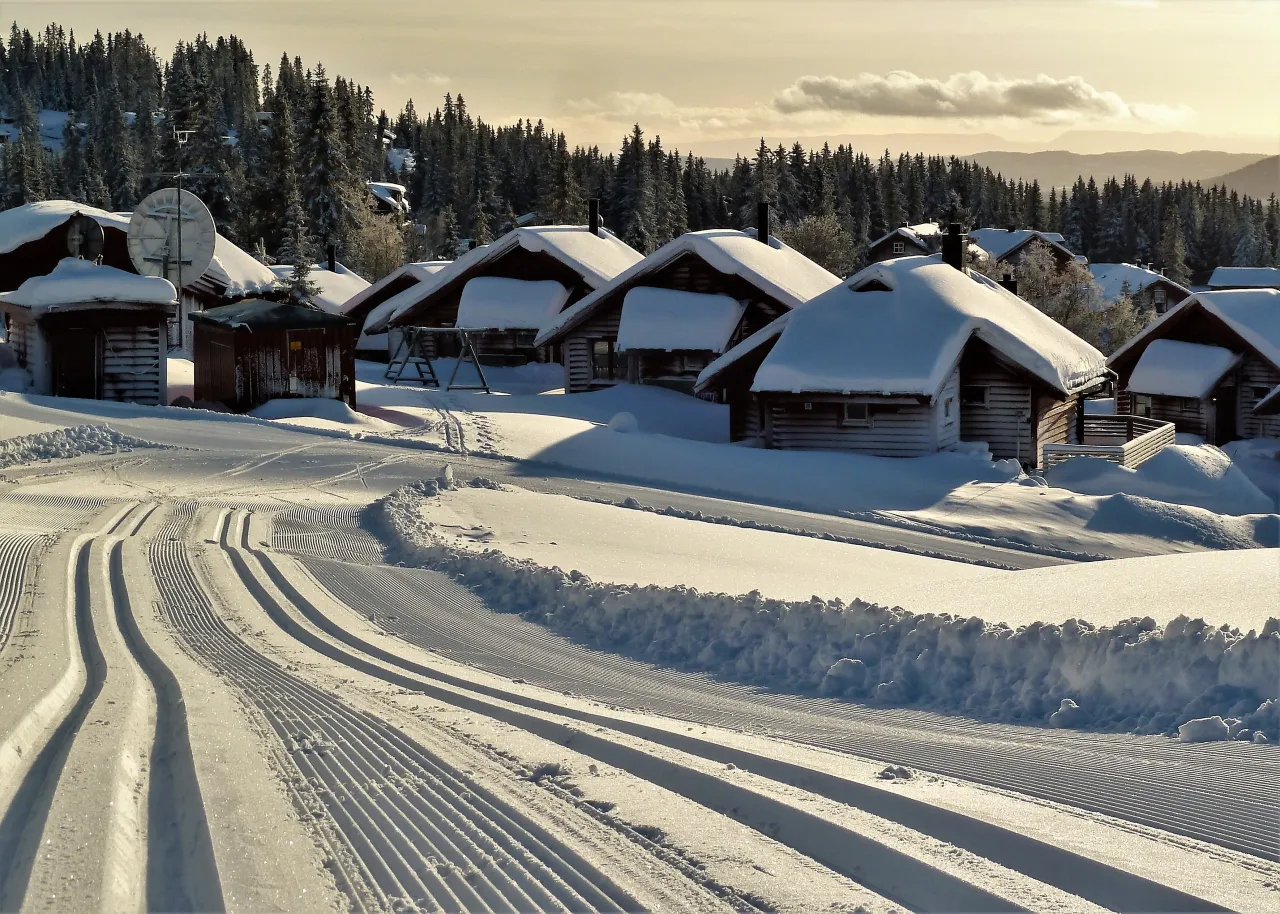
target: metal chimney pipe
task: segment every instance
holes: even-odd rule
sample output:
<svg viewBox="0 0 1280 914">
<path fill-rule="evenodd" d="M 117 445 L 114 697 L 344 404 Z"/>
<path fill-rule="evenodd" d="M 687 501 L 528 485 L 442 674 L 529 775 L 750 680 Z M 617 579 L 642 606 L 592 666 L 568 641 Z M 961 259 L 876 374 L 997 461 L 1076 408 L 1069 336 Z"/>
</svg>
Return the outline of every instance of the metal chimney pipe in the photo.
<svg viewBox="0 0 1280 914">
<path fill-rule="evenodd" d="M 1000 285 L 1014 295 L 1018 295 L 1018 283 L 1011 272 L 1006 272 L 1001 280 L 998 281 Z"/>
<path fill-rule="evenodd" d="M 591 234 L 599 236 L 601 224 L 600 221 L 600 200 L 597 198 L 591 198 L 588 202 L 589 211 L 588 220 L 588 227 Z"/>
<path fill-rule="evenodd" d="M 762 201 L 758 203 L 757 216 L 757 240 L 767 245 L 770 241 L 769 227 L 770 223 L 770 204 L 766 201 Z"/>
</svg>

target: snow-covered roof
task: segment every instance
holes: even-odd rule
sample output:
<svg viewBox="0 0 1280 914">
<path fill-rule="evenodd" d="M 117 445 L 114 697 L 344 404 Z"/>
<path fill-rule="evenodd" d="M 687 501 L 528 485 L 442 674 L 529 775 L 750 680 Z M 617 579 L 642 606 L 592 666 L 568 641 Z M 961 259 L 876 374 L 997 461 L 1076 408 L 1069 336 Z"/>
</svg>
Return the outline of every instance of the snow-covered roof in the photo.
<svg viewBox="0 0 1280 914">
<path fill-rule="evenodd" d="M 895 236 L 899 236 L 925 250 L 930 250 L 931 243 L 928 239 L 933 239 L 938 237 L 943 233 L 938 223 L 931 222 L 914 225 L 901 226 L 889 232 L 869 245 L 873 248 Z"/>
<path fill-rule="evenodd" d="M 397 270 L 397 274 L 414 276 L 417 280 L 415 284 L 397 293 L 370 310 L 365 319 L 365 326 L 369 327 L 376 323 L 384 323 L 393 316 L 417 301 L 416 294 L 420 291 L 419 286 L 429 277 L 449 265 L 451 261 L 440 261 L 410 264 Z M 343 311 L 347 314 L 352 314 L 356 306 L 349 300 Z"/>
<path fill-rule="evenodd" d="M 873 265 L 791 313 L 756 374 L 752 391 L 862 393 L 935 397 L 971 337 L 977 337 L 1007 359 L 1063 393 L 1079 390 L 1106 373 L 1104 355 L 1026 302 L 979 273 L 957 270 L 942 262 L 940 255 L 901 258 Z M 764 330 L 708 368 L 704 375 L 724 370 L 752 340 L 766 341 Z"/>
<path fill-rule="evenodd" d="M 29 204 L 0 212 L 0 254 L 9 253 L 24 245 L 43 237 L 77 213 L 91 216 L 105 228 L 128 233 L 130 214 L 116 214 L 72 201 L 54 200 Z M 270 291 L 276 285 L 276 276 L 269 268 L 219 234 L 216 238 L 214 256 L 204 277 L 226 290 L 222 293 L 229 298 Z"/>
<path fill-rule="evenodd" d="M 740 276 L 787 308 L 793 308 L 838 284 L 841 279 L 776 238 L 770 236 L 768 244 L 759 243 L 753 229 L 743 231 L 718 229 L 683 234 L 620 274 L 606 288 L 600 288 L 565 311 L 538 336 L 537 344 L 541 345 L 585 319 L 610 294 L 637 282 L 643 277 L 662 268 L 686 253 L 693 254 L 721 273 Z"/>
<path fill-rule="evenodd" d="M 1256 289 L 1222 290 L 1195 293 L 1161 316 L 1112 354 L 1108 364 L 1116 364 L 1135 348 L 1155 339 L 1161 339 L 1166 328 L 1190 309 L 1200 307 L 1220 320 L 1278 370 L 1280 370 L 1280 290 L 1268 288 Z"/>
<path fill-rule="evenodd" d="M 366 324 L 367 332 L 380 333 L 389 322 L 403 319 L 419 304 L 440 290 L 518 247 L 534 253 L 545 253 L 577 272 L 591 289 L 598 289 L 616 276 L 642 259 L 641 255 L 604 228 L 594 235 L 584 226 L 531 226 L 513 229 L 490 244 L 469 250 L 414 289 L 416 299 L 384 320 Z"/>
<path fill-rule="evenodd" d="M 1220 266 L 1213 271 L 1208 284 L 1210 289 L 1267 288 L 1280 289 L 1280 268 L 1272 267 L 1228 267 Z"/>
<path fill-rule="evenodd" d="M 1127 281 L 1131 295 L 1136 295 L 1143 289 L 1157 281 L 1163 281 L 1186 294 L 1190 294 L 1190 290 L 1158 272 L 1128 263 L 1095 263 L 1088 266 L 1099 289 L 1102 299 L 1107 302 L 1113 302 L 1119 299 Z"/>
<path fill-rule="evenodd" d="M 995 260 L 1000 260 L 1034 238 L 1054 247 L 1059 248 L 1070 256 L 1075 256 L 1066 246 L 1064 237 L 1060 233 L 1040 231 L 1029 229 L 981 228 L 968 232 L 968 238 L 989 254 Z"/>
<path fill-rule="evenodd" d="M 345 314 L 347 301 L 354 295 L 370 287 L 368 282 L 339 263 L 337 272 L 329 270 L 327 264 L 314 264 L 308 278 L 320 289 L 313 302 L 326 311 Z M 287 281 L 293 272 L 293 265 L 276 265 L 270 268 L 280 280 Z"/>
<path fill-rule="evenodd" d="M 707 365 L 700 373 L 696 381 L 694 391 L 699 394 L 705 389 L 712 387 L 721 374 L 748 356 L 766 346 L 772 346 L 783 331 L 790 319 L 797 312 L 793 310 L 784 313 L 761 329 L 751 335 Z"/>
<path fill-rule="evenodd" d="M 1253 411 L 1260 415 L 1271 415 L 1280 413 L 1280 383 L 1262 399 L 1255 404 Z"/>
<path fill-rule="evenodd" d="M 142 276 L 77 258 L 68 257 L 60 261 L 49 275 L 29 277 L 15 291 L 0 294 L 0 301 L 30 309 L 34 312 L 44 312 L 65 306 L 92 303 L 136 304 L 153 306 L 174 304 L 176 297 L 174 286 L 164 278 Z"/>
<path fill-rule="evenodd" d="M 407 191 L 403 185 L 387 182 L 371 182 L 366 182 L 368 188 L 372 194 L 397 211 L 407 211 L 407 204 L 404 197 Z"/>
<path fill-rule="evenodd" d="M 460 300 L 456 326 L 467 330 L 538 330 L 561 310 L 570 293 L 561 283 L 549 280 L 531 281 L 499 277 L 475 277 L 465 284 Z"/>
<path fill-rule="evenodd" d="M 452 261 L 435 261 L 431 262 L 419 262 L 404 264 L 383 278 L 352 295 L 345 303 L 342 309 L 344 313 L 350 314 L 358 310 L 362 304 L 373 298 L 377 298 L 387 287 L 400 284 L 402 280 L 406 278 L 416 285 L 450 264 Z M 370 312 L 370 316 L 387 302 L 382 301 Z"/>
<path fill-rule="evenodd" d="M 636 285 L 625 294 L 616 346 L 618 350 L 708 351 L 723 353 L 745 310 L 745 304 L 725 295 L 713 295 Z"/>
<path fill-rule="evenodd" d="M 1206 397 L 1226 373 L 1240 361 L 1240 355 L 1222 347 L 1191 343 L 1168 339 L 1155 339 L 1143 352 L 1128 382 L 1127 389 L 1135 393 L 1199 399 Z"/>
</svg>

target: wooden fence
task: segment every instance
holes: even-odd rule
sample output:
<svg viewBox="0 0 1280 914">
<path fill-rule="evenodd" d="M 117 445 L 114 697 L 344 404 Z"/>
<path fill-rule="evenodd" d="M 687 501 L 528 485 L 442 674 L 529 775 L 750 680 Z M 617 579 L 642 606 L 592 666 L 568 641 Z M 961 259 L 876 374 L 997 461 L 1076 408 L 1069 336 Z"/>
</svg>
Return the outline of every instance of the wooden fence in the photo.
<svg viewBox="0 0 1280 914">
<path fill-rule="evenodd" d="M 1093 457 L 1113 462 L 1129 468 L 1136 468 L 1162 450 L 1176 442 L 1176 431 L 1172 423 L 1139 416 L 1125 415 L 1085 415 L 1082 444 L 1046 444 L 1043 449 L 1043 469 L 1047 470 L 1064 461 L 1076 457 Z"/>
</svg>

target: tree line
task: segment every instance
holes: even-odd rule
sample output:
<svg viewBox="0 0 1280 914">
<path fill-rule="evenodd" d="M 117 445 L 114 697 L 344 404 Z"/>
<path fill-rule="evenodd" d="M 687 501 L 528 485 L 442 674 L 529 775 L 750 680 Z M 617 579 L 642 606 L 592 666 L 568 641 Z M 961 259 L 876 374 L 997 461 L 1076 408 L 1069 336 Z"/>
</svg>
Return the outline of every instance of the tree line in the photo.
<svg viewBox="0 0 1280 914">
<path fill-rule="evenodd" d="M 0 47 L 0 105 L 17 132 L 0 168 L 0 199 L 6 207 L 49 198 L 71 199 L 113 210 L 128 210 L 151 189 L 171 184 L 176 171 L 209 206 L 222 233 L 265 259 L 293 262 L 332 245 L 347 265 L 377 277 L 405 259 L 451 258 L 464 242 L 484 244 L 531 214 L 537 222 L 582 223 L 588 198 L 600 198 L 606 226 L 645 254 L 687 230 L 752 227 L 758 200 L 771 202 L 772 231 L 842 275 L 862 265 L 868 244 L 900 224 L 957 221 L 967 226 L 1019 226 L 1063 233 L 1069 247 L 1096 262 L 1152 263 L 1182 281 L 1203 280 L 1216 265 L 1274 266 L 1280 256 L 1280 204 L 1190 182 L 1156 184 L 1132 175 L 1044 190 L 1038 182 L 1007 179 L 981 164 L 950 156 L 869 154 L 846 145 L 813 149 L 765 145 L 721 171 L 691 153 L 668 148 L 635 125 L 616 151 L 576 145 L 538 119 L 497 126 L 473 115 L 462 95 L 450 96 L 428 113 L 409 102 L 394 118 L 377 108 L 369 88 L 294 57 L 261 67 L 240 39 L 197 37 L 163 59 L 140 36 L 126 31 L 81 42 L 55 24 L 34 35 L 15 26 Z M 394 181 L 407 187 L 408 218 L 374 216 L 366 181 Z M 56 143 L 41 135 L 41 109 L 68 113 Z"/>
</svg>

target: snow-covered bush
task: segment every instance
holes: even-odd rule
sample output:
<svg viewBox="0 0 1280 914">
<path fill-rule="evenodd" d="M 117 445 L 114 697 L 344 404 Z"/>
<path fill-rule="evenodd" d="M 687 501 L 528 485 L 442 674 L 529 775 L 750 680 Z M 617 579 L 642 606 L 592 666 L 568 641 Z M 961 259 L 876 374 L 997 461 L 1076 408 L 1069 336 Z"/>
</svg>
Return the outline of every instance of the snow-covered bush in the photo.
<svg viewBox="0 0 1280 914">
<path fill-rule="evenodd" d="M 1018 628 L 945 614 L 917 614 L 858 601 L 765 599 L 757 591 L 743 596 L 701 593 L 688 587 L 631 586 L 596 583 L 580 573 L 547 568 L 494 551 L 474 552 L 450 546 L 419 513 L 423 499 L 438 495 L 439 485 L 432 480 L 397 490 L 370 507 L 369 522 L 401 562 L 440 570 L 465 583 L 494 610 L 515 613 L 581 642 L 658 663 L 766 686 L 892 704 L 909 704 L 1006 720 L 1172 734 L 1188 720 L 1216 715 L 1245 721 L 1250 730 L 1277 737 L 1276 699 L 1280 697 L 1280 619 L 1270 619 L 1262 631 L 1242 632 L 1182 616 L 1161 627 L 1148 617 L 1100 627 L 1076 619 L 1060 624 L 1038 623 Z"/>
</svg>

